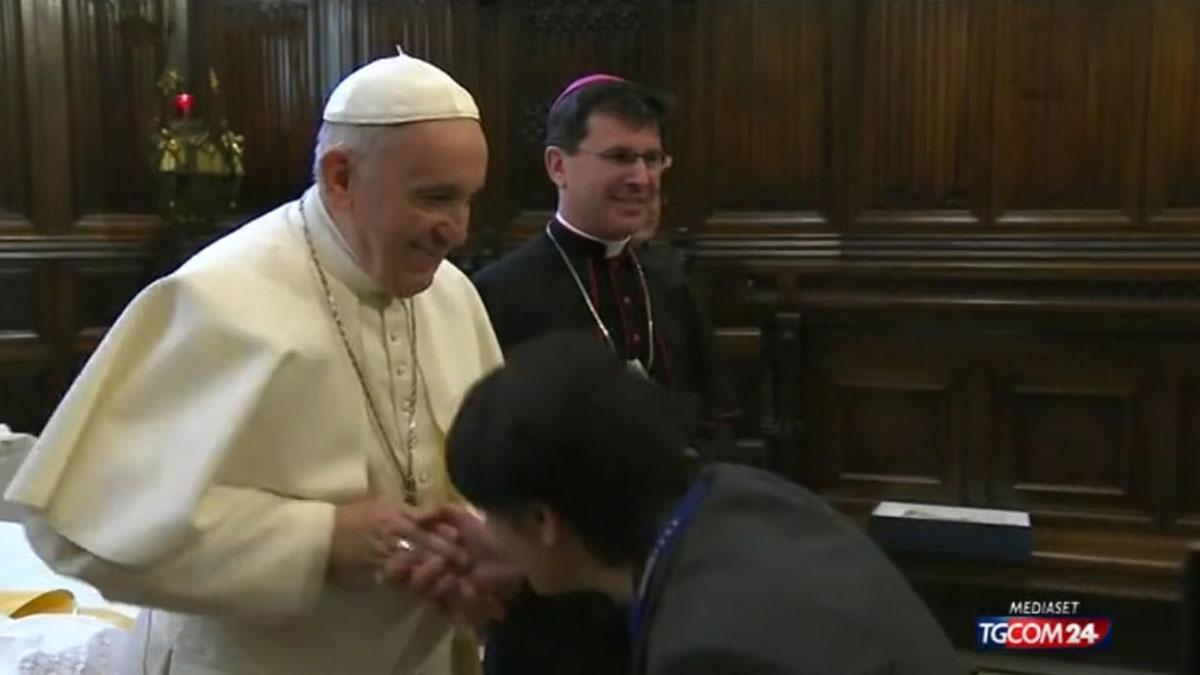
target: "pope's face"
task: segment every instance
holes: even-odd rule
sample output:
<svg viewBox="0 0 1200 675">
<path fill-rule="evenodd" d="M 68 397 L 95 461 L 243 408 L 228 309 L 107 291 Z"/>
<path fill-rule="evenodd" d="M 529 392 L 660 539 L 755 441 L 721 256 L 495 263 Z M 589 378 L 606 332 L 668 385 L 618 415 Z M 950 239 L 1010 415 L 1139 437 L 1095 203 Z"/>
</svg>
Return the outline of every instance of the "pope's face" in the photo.
<svg viewBox="0 0 1200 675">
<path fill-rule="evenodd" d="M 453 249 L 463 244 L 467 237 L 471 202 L 485 182 L 488 150 L 480 124 L 473 120 L 443 120 L 401 125 L 381 138 L 381 147 L 373 148 L 368 159 L 350 163 L 343 198 L 345 236 L 364 270 L 384 289 L 395 297 L 410 297 L 428 288 L 439 265 Z"/>
<path fill-rule="evenodd" d="M 656 125 L 637 126 L 611 114 L 593 112 L 588 121 L 588 132 L 573 155 L 554 147 L 547 148 L 546 165 L 549 176 L 559 188 L 563 211 L 572 224 L 598 237 L 614 241 L 642 232 L 648 227 L 658 202 L 664 164 L 646 161 L 644 157 L 665 156 L 659 131 Z"/>
</svg>

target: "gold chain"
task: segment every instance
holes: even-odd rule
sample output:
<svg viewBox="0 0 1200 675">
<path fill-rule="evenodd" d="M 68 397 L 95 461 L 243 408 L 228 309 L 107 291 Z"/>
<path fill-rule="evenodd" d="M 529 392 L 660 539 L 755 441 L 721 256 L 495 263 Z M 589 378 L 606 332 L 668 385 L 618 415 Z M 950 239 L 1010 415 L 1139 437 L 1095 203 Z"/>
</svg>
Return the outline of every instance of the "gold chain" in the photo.
<svg viewBox="0 0 1200 675">
<path fill-rule="evenodd" d="M 403 464 L 391 441 L 390 437 L 371 395 L 364 372 L 352 348 L 325 273 L 318 259 L 304 208 L 304 197 L 299 203 L 302 228 L 312 262 L 317 272 L 331 316 L 356 375 L 367 403 L 369 412 L 386 447 L 387 454 L 402 481 L 405 501 L 414 507 L 417 503 L 417 488 L 413 473 L 416 438 L 416 414 L 418 395 L 417 340 L 415 310 L 415 305 L 410 298 L 406 300 L 411 367 L 411 385 L 404 406 L 408 420 L 404 442 L 404 460 Z"/>
<path fill-rule="evenodd" d="M 549 223 L 545 231 L 572 277 L 581 296 L 603 337 L 615 354 L 620 353 L 610 333 L 592 301 L 586 287 L 566 252 L 553 233 Z M 654 363 L 655 353 L 655 329 L 651 301 L 643 269 L 634 251 L 626 246 L 638 277 L 642 292 L 647 319 L 648 357 L 644 372 L 648 377 Z M 635 353 L 630 362 L 639 361 Z"/>
</svg>

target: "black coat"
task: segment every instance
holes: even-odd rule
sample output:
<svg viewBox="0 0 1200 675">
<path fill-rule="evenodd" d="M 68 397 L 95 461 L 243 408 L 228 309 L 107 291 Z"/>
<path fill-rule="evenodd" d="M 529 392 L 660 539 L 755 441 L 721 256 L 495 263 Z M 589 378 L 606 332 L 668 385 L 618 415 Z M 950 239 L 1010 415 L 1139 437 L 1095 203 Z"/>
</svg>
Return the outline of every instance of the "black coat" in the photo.
<svg viewBox="0 0 1200 675">
<path fill-rule="evenodd" d="M 706 458 L 737 458 L 731 425 L 738 412 L 736 395 L 718 356 L 711 325 L 690 288 L 682 268 L 666 251 L 641 248 L 607 258 L 604 245 L 578 236 L 553 219 L 549 225 L 610 333 L 619 358 L 637 358 L 649 366 L 649 375 L 669 390 L 697 424 L 696 448 Z M 555 598 L 537 598 L 530 592 L 510 609 L 509 618 L 492 628 L 487 640 L 485 671 L 490 675 L 625 675 L 630 656 L 625 608 L 598 594 L 579 594 Z M 525 341 L 558 330 L 579 330 L 603 339 L 573 276 L 547 233 L 542 232 L 476 274 L 474 280 L 504 353 Z M 650 357 L 647 309 L 636 264 L 640 264 L 646 283 L 654 325 L 654 354 Z"/>
<path fill-rule="evenodd" d="M 638 675 L 961 675 L 967 672 L 940 626 L 900 573 L 859 527 L 803 488 L 777 476 L 748 467 L 718 463 L 706 469 L 701 479 L 710 481 L 708 493 L 674 545 L 654 567 L 645 594 L 648 612 L 646 626 L 633 642 L 634 672 Z"/>
</svg>

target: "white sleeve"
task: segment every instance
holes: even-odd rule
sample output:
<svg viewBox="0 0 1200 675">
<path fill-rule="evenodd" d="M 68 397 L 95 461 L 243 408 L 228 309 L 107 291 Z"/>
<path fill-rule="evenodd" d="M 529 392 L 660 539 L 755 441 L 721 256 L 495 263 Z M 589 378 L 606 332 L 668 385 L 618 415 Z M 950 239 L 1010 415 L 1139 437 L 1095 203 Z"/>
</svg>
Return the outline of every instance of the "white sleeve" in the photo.
<svg viewBox="0 0 1200 675">
<path fill-rule="evenodd" d="M 251 615 L 279 615 L 300 612 L 311 606 L 325 582 L 335 509 L 331 503 L 290 499 L 259 490 L 216 485 L 200 500 L 194 537 L 161 560 L 138 566 L 119 565 L 89 552 L 55 531 L 43 515 L 31 511 L 26 519 L 26 532 L 32 547 L 57 573 L 79 578 L 97 587 L 109 600 L 190 612 L 218 612 Z"/>
</svg>

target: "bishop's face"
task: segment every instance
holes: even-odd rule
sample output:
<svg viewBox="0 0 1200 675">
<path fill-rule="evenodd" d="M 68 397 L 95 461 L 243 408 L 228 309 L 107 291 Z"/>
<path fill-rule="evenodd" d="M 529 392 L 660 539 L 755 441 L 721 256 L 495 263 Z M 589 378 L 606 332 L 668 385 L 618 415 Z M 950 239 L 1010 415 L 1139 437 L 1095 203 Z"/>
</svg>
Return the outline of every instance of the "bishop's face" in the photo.
<svg viewBox="0 0 1200 675">
<path fill-rule="evenodd" d="M 430 121 L 403 125 L 385 136 L 381 147 L 374 149 L 368 161 L 350 162 L 341 201 L 345 214 L 344 235 L 363 269 L 385 290 L 397 297 L 410 297 L 428 288 L 439 265 L 451 251 L 466 242 L 471 202 L 485 181 L 488 152 L 485 138 L 479 122 L 467 119 Z"/>
<path fill-rule="evenodd" d="M 656 125 L 638 126 L 614 115 L 598 112 L 588 118 L 588 132 L 574 154 L 553 146 L 546 151 L 546 165 L 548 173 L 559 189 L 561 210 L 571 224 L 601 239 L 618 240 L 644 231 L 650 222 L 659 199 L 662 175 L 667 165 L 660 133 Z"/>
</svg>

